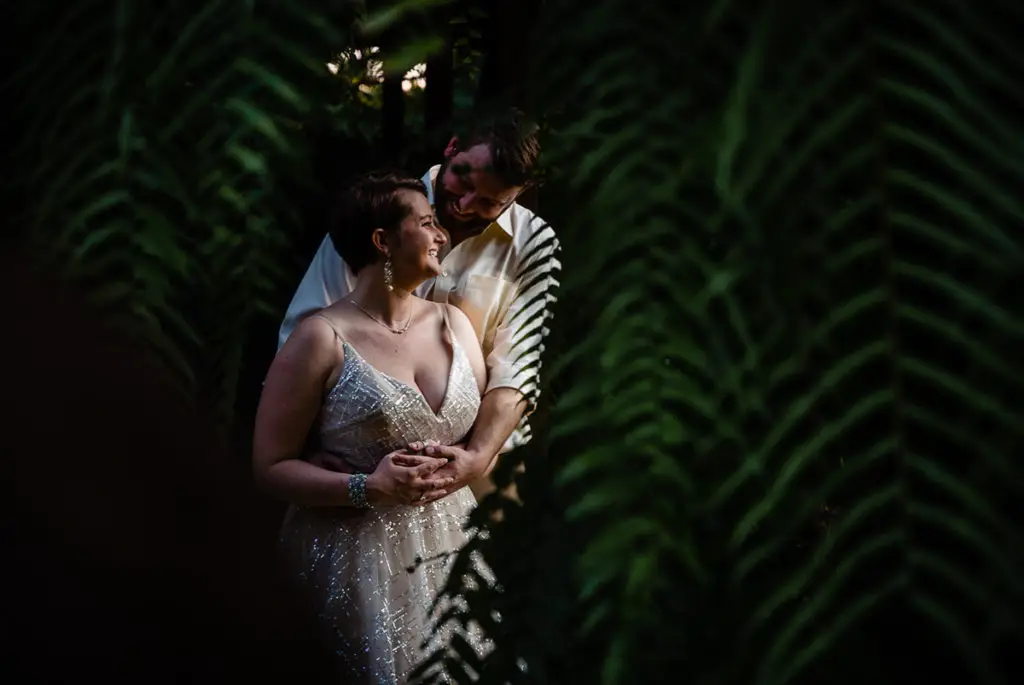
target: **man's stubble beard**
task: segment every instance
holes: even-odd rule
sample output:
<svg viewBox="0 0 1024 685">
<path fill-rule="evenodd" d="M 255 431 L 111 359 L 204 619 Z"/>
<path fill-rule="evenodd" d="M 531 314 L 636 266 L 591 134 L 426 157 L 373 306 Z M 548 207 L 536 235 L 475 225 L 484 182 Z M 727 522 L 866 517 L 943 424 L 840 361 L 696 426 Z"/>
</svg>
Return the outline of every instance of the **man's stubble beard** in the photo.
<svg viewBox="0 0 1024 685">
<path fill-rule="evenodd" d="M 449 236 L 451 246 L 465 239 L 479 234 L 493 222 L 489 220 L 477 217 L 467 220 L 458 219 L 450 214 L 448 209 L 449 205 L 454 199 L 444 188 L 443 180 L 451 162 L 450 158 L 446 159 L 441 165 L 434 182 L 434 188 L 435 212 L 438 222 Z"/>
</svg>

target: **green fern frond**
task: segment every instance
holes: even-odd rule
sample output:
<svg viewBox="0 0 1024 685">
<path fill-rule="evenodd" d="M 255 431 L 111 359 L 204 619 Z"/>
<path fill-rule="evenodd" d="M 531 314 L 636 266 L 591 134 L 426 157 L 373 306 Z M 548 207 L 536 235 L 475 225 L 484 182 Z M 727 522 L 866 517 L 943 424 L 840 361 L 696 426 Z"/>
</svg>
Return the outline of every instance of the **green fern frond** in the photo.
<svg viewBox="0 0 1024 685">
<path fill-rule="evenodd" d="M 131 284 L 103 302 L 106 308 L 125 312 L 152 342 L 175 358 L 186 382 L 199 381 L 226 418 L 230 416 L 246 327 L 253 316 L 270 308 L 281 272 L 280 256 L 290 233 L 279 226 L 298 221 L 289 212 L 279 179 L 309 175 L 302 168 L 308 157 L 301 131 L 281 124 L 306 115 L 330 79 L 321 56 L 343 43 L 341 35 L 311 4 L 266 2 L 258 8 L 230 0 L 195 5 L 170 4 L 143 13 L 131 3 L 80 3 L 81 17 L 44 30 L 60 47 L 21 71 L 8 86 L 26 110 L 39 113 L 20 153 L 30 179 L 27 191 L 33 199 L 33 216 L 26 234 L 30 250 L 86 285 L 110 281 Z"/>
<path fill-rule="evenodd" d="M 1004 3 L 872 3 L 869 15 L 862 3 L 721 2 L 669 20 L 657 6 L 611 1 L 582 5 L 567 1 L 546 3 L 538 99 L 560 108 L 559 135 L 544 148 L 552 175 L 546 209 L 567 249 L 545 376 L 558 388 L 548 433 L 515 461 L 527 467 L 517 482 L 526 505 L 490 528 L 484 554 L 503 590 L 497 601 L 510 615 L 497 648 L 525 658 L 534 682 L 823 682 L 861 667 L 856 649 L 879 634 L 887 616 L 927 638 L 919 662 L 986 682 L 1005 682 L 1000 661 L 1024 636 L 1024 539 L 1010 519 L 1024 485 L 1020 455 L 1024 312 L 1014 294 L 1022 286 L 1021 97 L 1012 86 L 1024 77 L 1024 56 L 1010 39 L 1022 11 Z M 505 653 L 485 668 L 480 682 L 521 682 Z M 569 601 L 552 603 L 555 592 L 570 592 Z M 570 54 L 573 68 L 556 68 Z"/>
</svg>

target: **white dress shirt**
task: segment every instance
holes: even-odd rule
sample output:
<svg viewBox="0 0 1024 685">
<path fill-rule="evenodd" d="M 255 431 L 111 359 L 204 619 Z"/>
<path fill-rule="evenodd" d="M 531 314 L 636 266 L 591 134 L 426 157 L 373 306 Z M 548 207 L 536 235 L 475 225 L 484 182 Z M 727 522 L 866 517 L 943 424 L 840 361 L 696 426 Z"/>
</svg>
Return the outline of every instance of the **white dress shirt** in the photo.
<svg viewBox="0 0 1024 685">
<path fill-rule="evenodd" d="M 526 416 L 501 449 L 505 452 L 528 441 L 530 433 L 526 417 L 532 412 L 539 394 L 539 370 L 543 339 L 557 282 L 555 276 L 560 267 L 556 254 L 560 246 L 552 228 L 529 210 L 515 203 L 478 235 L 463 241 L 442 258 L 440 275 L 418 287 L 416 294 L 434 301 L 451 303 L 467 314 L 481 343 L 488 370 L 487 391 L 502 387 L 518 388 L 529 401 Z M 316 253 L 289 306 L 279 334 L 279 350 L 302 318 L 345 297 L 354 288 L 355 276 L 341 258 L 327 235 Z M 422 179 L 427 188 L 429 201 L 433 204 L 433 185 L 440 165 L 430 169 Z"/>
</svg>

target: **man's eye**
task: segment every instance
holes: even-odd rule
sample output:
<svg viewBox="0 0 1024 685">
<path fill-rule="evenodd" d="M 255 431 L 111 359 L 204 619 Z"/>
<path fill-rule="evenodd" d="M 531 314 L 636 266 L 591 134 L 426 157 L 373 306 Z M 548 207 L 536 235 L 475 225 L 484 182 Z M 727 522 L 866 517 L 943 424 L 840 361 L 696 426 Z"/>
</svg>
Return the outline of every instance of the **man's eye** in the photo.
<svg viewBox="0 0 1024 685">
<path fill-rule="evenodd" d="M 471 171 L 471 166 L 466 163 L 456 163 L 452 165 L 452 170 L 456 175 L 463 176 L 468 175 Z"/>
</svg>

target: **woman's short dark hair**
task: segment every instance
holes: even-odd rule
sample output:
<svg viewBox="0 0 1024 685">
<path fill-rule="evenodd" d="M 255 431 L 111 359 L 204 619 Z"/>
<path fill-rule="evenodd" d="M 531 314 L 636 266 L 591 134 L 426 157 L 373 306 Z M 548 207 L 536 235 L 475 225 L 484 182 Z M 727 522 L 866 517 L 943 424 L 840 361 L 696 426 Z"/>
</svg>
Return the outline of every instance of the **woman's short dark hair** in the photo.
<svg viewBox="0 0 1024 685">
<path fill-rule="evenodd" d="M 335 249 L 355 274 L 381 257 L 372 240 L 372 232 L 378 228 L 396 230 L 412 209 L 399 192 L 403 190 L 417 192 L 427 198 L 427 190 L 423 182 L 394 171 L 382 171 L 361 175 L 346 185 L 339 198 L 329 229 L 329 234 Z"/>
</svg>

